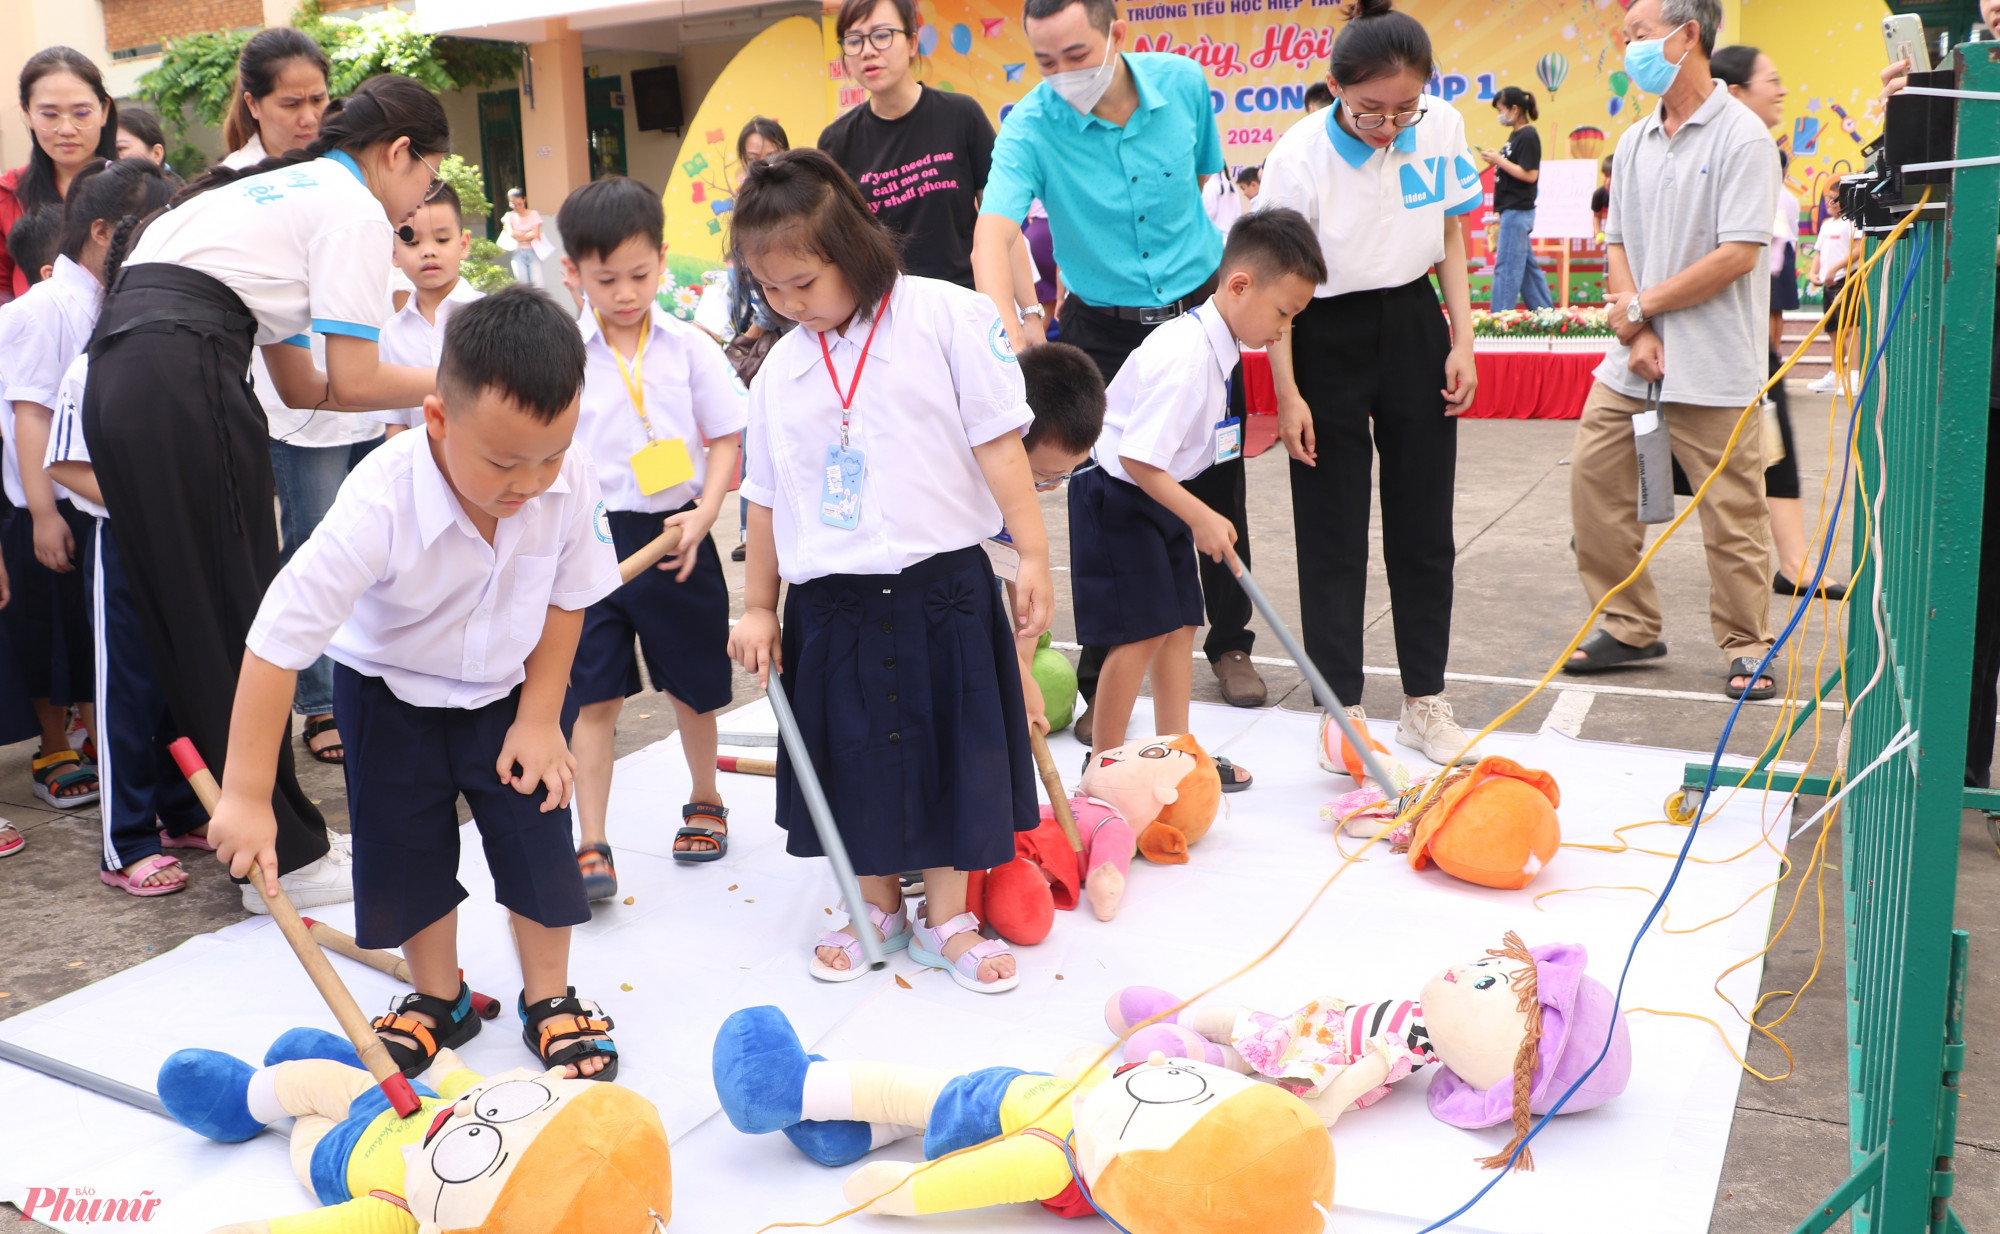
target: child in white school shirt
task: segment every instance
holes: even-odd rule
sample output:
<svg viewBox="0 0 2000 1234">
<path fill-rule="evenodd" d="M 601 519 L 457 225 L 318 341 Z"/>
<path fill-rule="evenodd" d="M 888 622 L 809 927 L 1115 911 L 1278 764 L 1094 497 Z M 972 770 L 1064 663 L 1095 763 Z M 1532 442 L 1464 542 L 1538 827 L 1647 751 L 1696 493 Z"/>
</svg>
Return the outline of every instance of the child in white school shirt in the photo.
<svg viewBox="0 0 2000 1234">
<path fill-rule="evenodd" d="M 610 1081 L 618 1068 L 610 1018 L 567 983 L 570 927 L 590 917 L 570 848 L 569 806 L 575 765 L 566 744 L 568 675 L 585 607 L 617 588 L 618 571 L 589 454 L 572 444 L 584 355 L 572 321 L 539 291 L 517 286 L 463 308 L 447 337 L 422 432 L 405 433 L 375 452 L 350 476 L 325 519 L 269 588 L 248 636 L 234 707 L 222 800 L 209 831 L 218 846 L 276 872 L 271 788 L 296 672 L 324 652 L 333 657 L 353 839 L 356 938 L 365 947 L 403 946 L 416 987 L 374 1025 L 401 1070 L 413 1075 L 478 1031 L 456 948 L 458 797 L 465 797 L 479 826 L 498 901 L 507 907 L 525 981 L 520 1004 L 524 1039 L 543 1067 L 565 1067 L 571 1076 Z"/>
<path fill-rule="evenodd" d="M 414 288 L 401 308 L 383 325 L 379 345 L 382 363 L 425 367 L 437 365 L 449 317 L 457 308 L 480 299 L 482 294 L 460 275 L 461 264 L 469 250 L 469 235 L 463 227 L 461 201 L 448 182 L 414 214 L 408 225 L 410 240 L 397 236 L 394 249 L 394 263 Z M 424 424 L 423 408 L 419 406 L 369 415 L 386 425 L 389 437 Z"/>
<path fill-rule="evenodd" d="M 574 190 L 558 210 L 565 281 L 586 298 L 581 325 L 588 360 L 577 436 L 595 460 L 618 556 L 629 557 L 673 526 L 684 534 L 678 551 L 589 609 L 570 678 L 578 715 L 573 744 L 577 762 L 578 861 L 592 900 L 612 899 L 618 887 L 606 826 L 618 718 L 625 699 L 641 689 L 635 637 L 653 687 L 669 695 L 692 781 L 672 852 L 680 863 L 711 862 L 727 854 L 727 811 L 717 787 L 717 713 L 731 702 L 734 680 L 727 650 L 730 601 L 720 558 L 710 536 L 735 473 L 748 398 L 719 347 L 706 334 L 662 311 L 655 300 L 664 261 L 663 210 L 659 194 L 636 180 L 608 176 Z"/>
<path fill-rule="evenodd" d="M 979 920 L 966 910 L 966 874 L 1011 860 L 1014 834 L 1040 825 L 1015 634 L 1033 637 L 1048 626 L 1051 592 L 1046 539 L 1021 433 L 1033 420 L 1020 370 L 993 304 L 984 297 L 943 281 L 902 275 L 894 240 L 838 165 L 818 149 L 784 151 L 749 168 L 731 216 L 734 255 L 757 281 L 770 308 L 801 324 L 772 349 L 751 387 L 744 494 L 750 503 L 744 615 L 730 637 L 731 655 L 761 679 L 777 666 L 866 903 L 848 905 L 849 923 L 820 936 L 809 963 L 816 979 L 839 982 L 863 977 L 861 930 L 976 992 L 998 993 L 1019 984 L 1014 957 L 1004 941 L 979 939 Z M 779 748 L 777 817 L 795 857 L 823 853 L 785 746 Z M 1014 622 L 1003 609 L 982 542 L 1004 524 L 1019 554 Z M 899 872 L 923 869 L 927 898 L 913 922 L 901 896 Z M 789 583 L 782 632 L 777 609 L 780 578 Z"/>
</svg>

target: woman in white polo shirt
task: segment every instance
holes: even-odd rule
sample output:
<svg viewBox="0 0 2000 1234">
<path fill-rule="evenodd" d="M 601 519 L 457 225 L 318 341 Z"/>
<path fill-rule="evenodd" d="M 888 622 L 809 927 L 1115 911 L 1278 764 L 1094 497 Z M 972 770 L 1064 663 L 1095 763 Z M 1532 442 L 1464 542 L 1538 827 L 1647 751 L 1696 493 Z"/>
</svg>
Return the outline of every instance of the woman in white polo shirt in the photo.
<svg viewBox="0 0 2000 1234">
<path fill-rule="evenodd" d="M 1443 695 L 1452 606 L 1455 415 L 1470 404 L 1476 383 L 1464 241 L 1458 217 L 1480 203 L 1483 191 L 1458 112 L 1422 92 L 1434 68 L 1430 41 L 1422 25 L 1384 0 L 1364 0 L 1331 49 L 1329 80 L 1336 104 L 1294 125 L 1270 152 L 1255 209 L 1287 207 L 1301 212 L 1317 230 L 1330 275 L 1286 336 L 1270 347 L 1283 438 L 1289 453 L 1305 647 L 1351 716 L 1362 715 L 1362 643 L 1373 453 L 1379 453 L 1385 557 L 1404 700 L 1397 740 L 1444 765 L 1474 757 Z M 1435 269 L 1449 313 L 1449 328 L 1429 277 Z M 1340 766 L 1326 751 L 1324 717 L 1320 754 L 1331 770 Z"/>
<path fill-rule="evenodd" d="M 375 342 L 389 307 L 383 277 L 391 259 L 392 225 L 403 225 L 435 188 L 437 163 L 449 147 L 448 118 L 434 94 L 410 78 L 382 74 L 327 110 L 316 138 L 304 149 L 239 172 L 217 167 L 135 230 L 129 220 L 113 234 L 82 412 L 86 439 L 160 680 L 175 721 L 212 767 L 221 772 L 241 655 L 263 592 L 279 569 L 272 467 L 264 414 L 246 378 L 253 343 L 259 346 L 286 405 L 360 412 L 419 404 L 435 387 L 434 369 L 383 365 Z M 273 790 L 281 873 L 321 867 L 329 845 L 322 817 L 295 781 L 288 741 Z M 328 336 L 326 372 L 318 371 L 305 344 L 308 331 Z M 344 867 L 326 881 L 345 883 Z"/>
</svg>

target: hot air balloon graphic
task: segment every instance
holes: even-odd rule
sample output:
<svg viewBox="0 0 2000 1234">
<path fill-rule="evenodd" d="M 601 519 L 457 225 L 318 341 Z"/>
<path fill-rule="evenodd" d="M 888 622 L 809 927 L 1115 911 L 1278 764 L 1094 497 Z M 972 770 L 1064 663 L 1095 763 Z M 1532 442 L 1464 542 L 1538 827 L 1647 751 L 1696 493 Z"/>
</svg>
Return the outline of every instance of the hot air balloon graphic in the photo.
<svg viewBox="0 0 2000 1234">
<path fill-rule="evenodd" d="M 1569 73 L 1569 63 L 1566 56 L 1558 52 L 1552 52 L 1541 57 L 1536 66 L 1537 77 L 1552 95 L 1558 91 Z"/>
<path fill-rule="evenodd" d="M 1570 157 L 1581 159 L 1594 159 L 1598 157 L 1604 140 L 1604 133 L 1600 128 L 1589 125 L 1583 125 L 1572 130 L 1568 136 Z"/>
</svg>

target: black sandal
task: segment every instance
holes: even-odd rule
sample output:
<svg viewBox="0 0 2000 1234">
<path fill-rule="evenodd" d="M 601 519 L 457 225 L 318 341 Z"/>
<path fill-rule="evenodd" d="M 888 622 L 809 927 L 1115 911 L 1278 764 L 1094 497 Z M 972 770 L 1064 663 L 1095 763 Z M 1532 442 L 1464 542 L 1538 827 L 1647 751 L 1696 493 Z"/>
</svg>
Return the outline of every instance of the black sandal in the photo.
<svg viewBox="0 0 2000 1234">
<path fill-rule="evenodd" d="M 615 1043 L 607 1039 L 588 1039 L 589 1034 L 610 1032 L 616 1025 L 594 1002 L 577 999 L 572 985 L 564 997 L 539 1001 L 531 1007 L 525 1003 L 525 991 L 516 1002 L 523 1024 L 523 1040 L 546 1068 L 579 1065 L 579 1078 L 609 1082 L 615 1078 L 619 1061 Z M 594 1075 L 583 1075 L 579 1064 L 593 1056 L 607 1056 L 608 1062 Z"/>
<path fill-rule="evenodd" d="M 689 863 L 706 863 L 721 859 L 728 852 L 727 809 L 723 806 L 701 803 L 694 803 L 683 806 L 684 825 L 676 832 L 676 840 L 685 839 L 707 840 L 713 848 L 673 848 L 672 855 L 675 861 Z M 723 825 L 721 829 L 696 823 L 691 820 L 709 818 Z"/>
<path fill-rule="evenodd" d="M 1777 690 L 1775 680 L 1768 672 L 1762 673 L 1758 671 L 1761 658 L 1739 657 L 1732 661 L 1725 679 L 1725 693 L 1731 698 L 1745 698 L 1749 701 L 1758 701 L 1774 697 Z M 1750 685 L 1747 690 L 1735 685 L 1732 680 L 1737 677 L 1750 678 Z M 1759 686 L 1758 682 L 1770 682 Z"/>
<path fill-rule="evenodd" d="M 1633 646 L 1616 639 L 1601 629 L 1593 634 L 1576 649 L 1583 654 L 1583 659 L 1571 658 L 1562 665 L 1562 672 L 1570 674 L 1586 674 L 1605 671 L 1629 664 L 1667 656 L 1667 646 L 1662 640 L 1643 646 Z"/>
<path fill-rule="evenodd" d="M 1254 777 L 1247 773 L 1240 779 L 1236 778 L 1238 770 L 1229 759 L 1217 756 L 1214 760 L 1220 779 L 1221 792 L 1232 793 L 1248 790 L 1254 782 Z"/>
<path fill-rule="evenodd" d="M 477 1036 L 481 1026 L 479 1017 L 473 1012 L 470 987 L 461 980 L 461 987 L 454 1001 L 414 992 L 393 1000 L 389 1013 L 375 1019 L 371 1025 L 395 1064 L 406 1077 L 415 1077 L 428 1068 L 441 1049 L 457 1047 Z M 436 1024 L 434 1029 L 409 1016 L 412 1011 L 432 1017 Z M 387 1031 L 410 1037 L 415 1046 L 380 1035 Z"/>
<path fill-rule="evenodd" d="M 321 720 L 307 720 L 304 726 L 303 737 L 308 753 L 316 760 L 324 764 L 344 765 L 344 743 L 337 741 L 323 747 L 313 748 L 312 738 L 338 728 L 337 720 L 330 715 Z"/>
</svg>

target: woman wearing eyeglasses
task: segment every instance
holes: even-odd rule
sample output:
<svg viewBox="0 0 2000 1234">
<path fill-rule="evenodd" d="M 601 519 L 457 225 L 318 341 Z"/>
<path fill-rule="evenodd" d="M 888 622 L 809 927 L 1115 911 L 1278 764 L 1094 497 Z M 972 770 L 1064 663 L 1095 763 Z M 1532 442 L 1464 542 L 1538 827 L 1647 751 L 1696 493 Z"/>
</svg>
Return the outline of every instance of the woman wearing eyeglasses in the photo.
<svg viewBox="0 0 2000 1234">
<path fill-rule="evenodd" d="M 19 96 L 25 122 L 34 140 L 27 163 L 0 176 L 0 305 L 26 293 L 29 283 L 27 272 L 16 268 L 5 248 L 5 237 L 22 215 L 41 206 L 62 203 L 71 180 L 89 163 L 118 158 L 116 107 L 95 64 L 76 50 L 58 45 L 38 52 L 26 61 L 19 76 Z"/>
<path fill-rule="evenodd" d="M 1470 404 L 1476 384 L 1465 247 L 1459 217 L 1479 204 L 1483 191 L 1458 112 L 1423 94 L 1434 63 L 1424 27 L 1383 0 L 1366 0 L 1333 43 L 1328 81 L 1336 104 L 1293 126 L 1270 152 L 1255 209 L 1287 207 L 1300 211 L 1317 229 L 1330 276 L 1284 338 L 1268 348 L 1278 393 L 1281 434 L 1289 453 L 1305 647 L 1351 716 L 1362 715 L 1362 642 L 1373 454 L 1379 454 L 1385 560 L 1404 697 L 1397 740 L 1445 766 L 1476 757 L 1443 696 L 1452 609 L 1454 548 L 1452 524 L 1457 415 Z M 1337 757 L 1328 760 L 1323 717 L 1321 755 L 1328 770 L 1339 770 Z M 1435 269 L 1450 324 L 1429 279 Z"/>
<path fill-rule="evenodd" d="M 901 238 L 905 272 L 974 287 L 971 254 L 979 193 L 987 178 L 996 133 L 981 106 L 971 96 L 934 90 L 912 76 L 919 25 L 913 0 L 845 0 L 838 14 L 836 30 L 847 75 L 868 92 L 868 100 L 837 119 L 820 134 L 817 144 L 855 180 L 875 214 Z"/>
<path fill-rule="evenodd" d="M 407 77 L 385 74 L 370 79 L 324 113 L 309 145 L 239 171 L 217 166 L 145 222 L 127 219 L 111 235 L 105 265 L 106 298 L 97 324 L 82 411 L 84 431 L 130 588 L 173 719 L 213 768 L 222 771 L 239 666 L 264 590 L 280 569 L 272 465 L 264 415 L 244 378 L 255 345 L 286 405 L 337 411 L 389 410 L 419 404 L 435 389 L 435 370 L 382 364 L 376 342 L 390 307 L 385 287 L 395 228 L 407 223 L 435 189 L 450 133 L 444 108 L 432 91 Z M 348 900 L 352 888 L 344 852 L 331 853 L 323 819 L 297 783 L 287 744 L 272 787 L 279 872 L 298 907 Z M 309 331 L 327 337 L 324 372 L 305 345 Z M 246 887 L 246 908 L 262 901 Z"/>
</svg>

